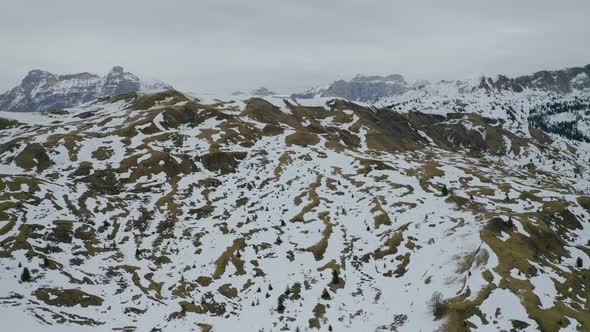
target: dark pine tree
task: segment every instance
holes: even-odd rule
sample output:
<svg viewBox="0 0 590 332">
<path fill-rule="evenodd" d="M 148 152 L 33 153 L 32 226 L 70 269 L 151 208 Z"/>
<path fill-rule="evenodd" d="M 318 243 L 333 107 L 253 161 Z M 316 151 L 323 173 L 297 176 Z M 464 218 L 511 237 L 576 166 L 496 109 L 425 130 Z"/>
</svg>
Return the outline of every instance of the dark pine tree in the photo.
<svg viewBox="0 0 590 332">
<path fill-rule="evenodd" d="M 284 313 L 285 309 L 285 308 L 282 298 L 279 298 L 279 300 L 277 308 L 277 312 L 280 314 Z"/>
<path fill-rule="evenodd" d="M 334 284 L 338 284 L 340 280 L 339 275 L 339 273 L 337 269 L 333 269 L 332 272 L 332 278 L 331 283 Z"/>
<path fill-rule="evenodd" d="M 25 267 L 22 272 L 21 277 L 21 281 L 24 282 L 30 282 L 31 280 L 31 275 L 27 267 Z"/>
<path fill-rule="evenodd" d="M 507 223 L 506 221 L 507 226 L 511 227 L 515 226 L 514 225 L 513 221 L 511 217 L 509 217 Z"/>
</svg>

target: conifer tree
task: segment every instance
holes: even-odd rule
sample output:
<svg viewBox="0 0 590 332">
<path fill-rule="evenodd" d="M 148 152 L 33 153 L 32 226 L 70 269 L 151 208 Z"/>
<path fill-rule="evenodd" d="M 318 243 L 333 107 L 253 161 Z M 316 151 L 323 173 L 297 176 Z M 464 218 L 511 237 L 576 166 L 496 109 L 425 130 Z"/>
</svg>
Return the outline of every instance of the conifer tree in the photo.
<svg viewBox="0 0 590 332">
<path fill-rule="evenodd" d="M 285 310 L 285 307 L 283 302 L 283 298 L 281 297 L 279 297 L 279 300 L 277 308 L 278 313 L 282 314 Z"/>
<path fill-rule="evenodd" d="M 339 277 L 339 273 L 337 269 L 333 269 L 332 272 L 332 279 L 331 283 L 334 284 L 338 284 L 340 280 Z"/>
<path fill-rule="evenodd" d="M 30 282 L 31 280 L 31 275 L 27 267 L 24 267 L 24 268 L 21 275 L 21 281 L 24 282 Z"/>
</svg>

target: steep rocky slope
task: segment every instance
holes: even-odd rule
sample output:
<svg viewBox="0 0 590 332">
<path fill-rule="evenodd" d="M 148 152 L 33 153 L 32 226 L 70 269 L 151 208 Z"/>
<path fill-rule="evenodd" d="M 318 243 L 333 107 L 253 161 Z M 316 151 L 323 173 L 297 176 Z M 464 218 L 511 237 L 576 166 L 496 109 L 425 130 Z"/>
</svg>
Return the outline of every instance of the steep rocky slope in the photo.
<svg viewBox="0 0 590 332">
<path fill-rule="evenodd" d="M 455 109 L 443 100 L 427 109 L 414 98 L 372 106 L 331 98 L 300 100 L 269 97 L 240 100 L 201 100 L 173 91 L 151 94 L 131 93 L 103 99 L 80 107 L 39 113 L 2 113 L 0 136 L 0 318 L 27 330 L 222 331 L 332 330 L 375 331 L 581 331 L 590 329 L 590 219 L 589 175 L 590 144 L 527 127 L 527 117 L 512 119 L 504 112 L 491 112 L 483 93 L 477 106 Z"/>
<path fill-rule="evenodd" d="M 125 71 L 121 66 L 115 66 L 107 75 L 103 76 L 87 73 L 83 73 L 67 75 L 58 75 L 40 70 L 31 70 L 18 86 L 0 96 L 0 111 L 23 112 L 42 111 L 76 106 L 96 99 L 125 93 L 141 91 L 167 90 L 173 87 L 158 81 L 153 82 L 142 80 L 133 74 Z"/>
</svg>

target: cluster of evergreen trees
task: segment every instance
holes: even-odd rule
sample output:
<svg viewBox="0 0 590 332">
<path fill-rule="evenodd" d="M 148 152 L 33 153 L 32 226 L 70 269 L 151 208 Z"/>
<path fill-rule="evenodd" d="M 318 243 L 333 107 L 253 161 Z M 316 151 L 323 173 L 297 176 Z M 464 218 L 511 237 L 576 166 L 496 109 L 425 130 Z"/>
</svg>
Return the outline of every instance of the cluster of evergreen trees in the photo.
<svg viewBox="0 0 590 332">
<path fill-rule="evenodd" d="M 539 129 L 545 132 L 556 134 L 566 138 L 579 141 L 590 142 L 590 138 L 588 134 L 584 133 L 579 130 L 578 123 L 584 120 L 584 118 L 590 118 L 590 98 L 583 98 L 577 97 L 572 100 L 568 101 L 559 100 L 555 99 L 544 104 L 531 109 L 528 121 L 529 126 L 535 128 Z M 575 117 L 567 121 L 552 123 L 550 121 L 551 116 L 563 113 L 570 113 L 575 114 Z"/>
</svg>

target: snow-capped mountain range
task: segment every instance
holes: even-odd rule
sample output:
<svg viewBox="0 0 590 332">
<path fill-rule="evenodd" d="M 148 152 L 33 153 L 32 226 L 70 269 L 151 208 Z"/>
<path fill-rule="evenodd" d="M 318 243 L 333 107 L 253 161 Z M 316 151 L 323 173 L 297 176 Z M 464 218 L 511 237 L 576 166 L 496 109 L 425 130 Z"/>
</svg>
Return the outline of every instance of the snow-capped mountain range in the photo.
<svg viewBox="0 0 590 332">
<path fill-rule="evenodd" d="M 114 66 L 106 75 L 102 76 L 85 72 L 76 74 L 60 75 L 41 70 L 33 70 L 29 72 L 19 85 L 0 96 L 0 111 L 21 112 L 44 111 L 51 109 L 57 109 L 71 107 L 99 98 L 137 91 L 156 91 L 172 89 L 170 85 L 157 81 L 146 81 L 129 72 L 125 72 L 121 66 Z"/>
<path fill-rule="evenodd" d="M 551 71 L 540 71 L 533 74 L 512 78 L 499 74 L 495 78 L 483 76 L 473 80 L 440 81 L 433 84 L 427 81 L 418 81 L 411 84 L 406 81 L 403 76 L 396 74 L 385 76 L 375 76 L 357 75 L 351 81 L 338 80 L 325 87 L 316 87 L 302 93 L 291 94 L 293 98 L 305 99 L 321 97 L 338 97 L 354 101 L 375 103 L 384 99 L 396 97 L 412 91 L 434 89 L 440 91 L 440 86 L 455 86 L 457 91 L 463 94 L 484 90 L 489 93 L 516 92 L 522 92 L 526 90 L 532 90 L 540 92 L 550 92 L 566 94 L 590 89 L 590 65 Z"/>
</svg>

